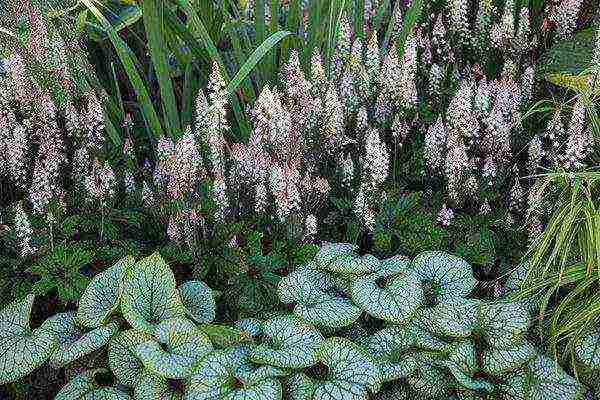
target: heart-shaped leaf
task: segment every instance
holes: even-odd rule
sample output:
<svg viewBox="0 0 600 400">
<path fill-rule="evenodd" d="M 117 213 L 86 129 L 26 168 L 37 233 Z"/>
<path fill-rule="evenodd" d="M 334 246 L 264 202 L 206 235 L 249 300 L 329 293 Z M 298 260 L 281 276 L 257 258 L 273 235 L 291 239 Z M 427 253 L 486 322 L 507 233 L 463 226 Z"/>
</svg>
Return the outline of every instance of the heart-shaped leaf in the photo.
<svg viewBox="0 0 600 400">
<path fill-rule="evenodd" d="M 297 302 L 301 302 L 309 304 L 320 301 L 329 297 L 326 291 L 335 286 L 332 277 L 327 273 L 307 267 L 303 267 L 295 270 L 286 276 L 282 278 L 278 286 L 278 294 L 281 301 L 287 304 Z"/>
<path fill-rule="evenodd" d="M 193 323 L 185 319 L 174 318 L 165 320 L 157 326 L 155 335 L 159 342 L 152 340 L 140 343 L 135 347 L 135 352 L 148 371 L 163 377 L 173 379 L 182 379 L 190 376 L 193 364 L 212 350 L 212 344 L 206 335 L 197 330 Z"/>
<path fill-rule="evenodd" d="M 49 318 L 42 324 L 42 328 L 55 334 L 58 339 L 59 346 L 57 350 L 50 358 L 50 363 L 56 368 L 62 367 L 105 346 L 118 329 L 118 325 L 114 322 L 107 325 L 96 328 L 86 333 L 76 325 L 75 317 L 75 313 L 59 313 Z"/>
<path fill-rule="evenodd" d="M 155 253 L 139 262 L 126 273 L 124 284 L 122 302 L 122 313 L 132 327 L 153 335 L 156 326 L 162 321 L 171 318 L 185 317 L 186 312 L 177 290 L 173 274 L 159 254 Z"/>
<path fill-rule="evenodd" d="M 235 400 L 282 400 L 282 389 L 280 383 L 272 376 L 280 376 L 282 372 L 280 369 L 268 366 L 256 368 L 249 363 L 249 355 L 250 351 L 247 346 L 239 346 L 226 350 L 220 350 L 214 351 L 202 359 L 194 368 L 184 398 L 186 400 L 207 399 L 222 400 L 220 399 Z"/>
<path fill-rule="evenodd" d="M 321 343 L 324 339 L 320 332 L 314 327 L 303 322 L 292 316 L 285 316 L 283 317 L 278 317 L 265 321 L 264 326 L 264 335 L 267 339 L 267 343 L 258 346 L 252 349 L 250 357 L 252 361 L 261 364 L 269 364 L 280 368 L 289 369 L 297 369 L 306 368 L 317 362 L 317 352 Z"/>
<path fill-rule="evenodd" d="M 419 280 L 423 283 L 427 303 L 433 305 L 444 302 L 450 298 L 461 297 L 465 297 L 471 293 L 477 283 L 470 265 L 463 259 L 442 251 L 428 251 L 420 254 L 415 257 L 412 262 L 410 268 L 417 276 Z"/>
<path fill-rule="evenodd" d="M 108 346 L 108 364 L 118 380 L 122 385 L 130 387 L 135 387 L 137 382 L 144 373 L 144 367 L 141 361 L 134 352 L 138 344 L 150 341 L 154 338 L 148 334 L 134 329 L 129 329 L 118 334 L 111 339 Z"/>
<path fill-rule="evenodd" d="M 298 304 L 294 309 L 295 314 L 307 322 L 311 324 L 323 327 L 336 328 L 348 326 L 355 322 L 363 312 L 349 300 L 341 297 L 330 297 L 311 304 Z"/>
<path fill-rule="evenodd" d="M 198 323 L 211 323 L 215 318 L 216 307 L 214 295 L 211 289 L 202 281 L 188 281 L 179 287 L 179 293 L 188 315 Z"/>
<path fill-rule="evenodd" d="M 106 321 L 109 315 L 117 309 L 119 305 L 121 296 L 123 280 L 126 272 L 135 265 L 133 257 L 126 257 L 108 269 L 95 276 L 88 285 L 79 301 L 79 305 L 76 316 L 77 322 L 83 326 L 92 329 L 103 325 Z"/>
<path fill-rule="evenodd" d="M 469 337 L 476 326 L 478 306 L 482 301 L 462 298 L 449 298 L 445 302 L 438 304 L 433 307 L 420 310 L 415 321 L 417 325 L 440 337 L 465 338 Z"/>
<path fill-rule="evenodd" d="M 413 274 L 407 271 L 403 271 L 390 277 L 382 276 L 382 274 L 371 274 L 360 277 L 352 286 L 352 300 L 363 310 L 375 317 L 390 322 L 400 324 L 404 324 L 410 320 L 422 303 L 424 298 L 420 283 Z"/>
<path fill-rule="evenodd" d="M 527 367 L 516 374 L 508 378 L 506 383 L 501 386 L 504 397 L 509 400 L 519 400 L 523 399 L 532 400 L 577 400 L 582 398 L 583 394 L 583 389 L 577 382 L 577 381 L 563 371 L 556 361 L 545 356 L 541 355 L 530 362 Z"/>
<path fill-rule="evenodd" d="M 524 342 L 516 345 L 508 349 L 492 349 L 484 351 L 481 356 L 482 360 L 482 370 L 488 374 L 496 376 L 502 376 L 502 375 L 515 370 L 528 363 L 537 355 L 535 348 L 529 342 L 525 341 Z"/>
<path fill-rule="evenodd" d="M 510 348 L 514 345 L 522 342 L 523 337 L 530 325 L 530 318 L 528 312 L 520 305 L 516 303 L 511 303 L 498 302 L 494 303 L 482 303 L 479 308 L 478 313 L 478 321 L 480 332 L 487 343 L 491 347 L 499 349 L 506 349 Z"/>
<path fill-rule="evenodd" d="M 318 268 L 328 270 L 329 264 L 340 257 L 346 255 L 351 254 L 358 249 L 358 246 L 352 244 L 346 243 L 324 243 L 315 256 L 314 262 Z"/>
<path fill-rule="evenodd" d="M 94 370 L 86 371 L 78 375 L 62 388 L 55 398 L 55 400 L 128 400 L 132 398 L 129 395 L 113 387 L 102 385 L 104 379 L 110 380 L 111 376 L 109 371 L 105 369 L 96 369 Z"/>
<path fill-rule="evenodd" d="M 134 400 L 152 400 L 156 399 L 163 400 L 182 400 L 184 391 L 177 388 L 170 384 L 173 382 L 166 378 L 147 371 L 141 376 L 134 389 Z M 181 381 L 174 381 L 181 384 Z"/>
<path fill-rule="evenodd" d="M 377 392 L 382 382 L 381 372 L 376 362 L 368 353 L 365 349 L 344 338 L 333 337 L 325 340 L 320 347 L 318 355 L 319 361 L 329 369 L 327 385 L 319 386 L 315 389 L 315 398 L 328 398 L 326 397 L 316 397 L 318 393 L 326 392 L 325 388 L 342 387 L 347 391 L 360 386 L 371 391 L 373 393 Z"/>
<path fill-rule="evenodd" d="M 25 376 L 38 367 L 53 354 L 58 345 L 58 340 L 55 334 L 42 328 L 31 330 L 29 322 L 34 296 L 30 294 L 22 300 L 14 302 L 4 308 L 0 313 L 0 385 L 16 381 Z"/>
</svg>

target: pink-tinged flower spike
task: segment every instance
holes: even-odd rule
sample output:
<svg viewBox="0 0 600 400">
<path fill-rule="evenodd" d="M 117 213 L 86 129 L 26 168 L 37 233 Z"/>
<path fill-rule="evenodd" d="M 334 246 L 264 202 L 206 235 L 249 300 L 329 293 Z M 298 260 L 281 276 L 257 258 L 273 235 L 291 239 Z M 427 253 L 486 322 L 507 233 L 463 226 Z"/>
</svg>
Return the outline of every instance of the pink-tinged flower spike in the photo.
<svg viewBox="0 0 600 400">
<path fill-rule="evenodd" d="M 27 132 L 28 130 L 22 124 L 17 124 L 12 132 L 11 138 L 6 143 L 6 147 L 4 155 L 6 157 L 9 173 L 16 186 L 25 191 L 27 187 L 26 180 L 27 168 L 24 167 L 29 164 L 28 160 L 29 140 Z M 5 132 L 10 135 L 10 131 Z"/>
<path fill-rule="evenodd" d="M 87 103 L 84 128 L 87 132 L 86 145 L 96 149 L 102 149 L 105 140 L 104 135 L 105 121 L 103 108 L 99 98 L 91 89 L 85 95 Z"/>
<path fill-rule="evenodd" d="M 177 142 L 172 156 L 167 163 L 168 185 L 167 189 L 170 196 L 175 199 L 180 199 L 190 195 L 194 195 L 199 179 L 205 175 L 202 165 L 200 155 L 190 128 L 188 127 L 185 132 L 183 137 Z M 224 173 L 220 169 L 223 164 L 213 165 L 216 175 Z M 215 146 L 209 140 L 209 147 Z M 213 150 L 211 147 L 211 154 Z"/>
<path fill-rule="evenodd" d="M 465 79 L 460 85 L 458 90 L 451 100 L 447 112 L 447 118 L 450 131 L 455 132 L 453 137 L 458 138 L 463 137 L 468 139 L 477 136 L 478 123 L 473 113 L 473 83 Z"/>
<path fill-rule="evenodd" d="M 519 53 L 524 53 L 528 51 L 533 45 L 531 36 L 531 32 L 529 12 L 528 7 L 522 7 L 520 13 L 518 26 L 513 48 Z"/>
<path fill-rule="evenodd" d="M 468 8 L 469 8 L 467 0 L 448 0 L 448 4 L 450 15 L 450 29 L 461 37 L 466 37 L 469 29 L 468 24 Z"/>
<path fill-rule="evenodd" d="M 566 169 L 576 169 L 585 166 L 583 162 L 593 149 L 594 141 L 593 137 L 590 131 L 585 127 L 586 109 L 585 105 L 579 97 L 574 107 L 567 134 L 568 138 L 566 144 L 564 160 L 564 165 Z"/>
<path fill-rule="evenodd" d="M 202 88 L 200 88 L 196 97 L 194 104 L 195 117 L 194 122 L 194 134 L 199 141 L 205 140 L 206 131 L 211 127 L 212 121 L 212 117 L 210 113 L 208 101 L 206 97 Z"/>
<path fill-rule="evenodd" d="M 438 215 L 437 221 L 444 227 L 448 227 L 451 223 L 454 217 L 454 212 L 451 208 L 447 208 L 446 204 L 444 203 Z"/>
<path fill-rule="evenodd" d="M 515 22 L 514 18 L 515 0 L 506 0 L 505 4 L 502 18 L 501 23 L 501 31 L 505 42 L 509 42 L 514 38 L 515 34 Z"/>
<path fill-rule="evenodd" d="M 524 191 L 522 186 L 519 180 L 519 171 L 515 165 L 513 168 L 513 184 L 510 189 L 509 196 L 509 208 L 511 211 L 516 213 L 522 211 L 524 203 Z"/>
<path fill-rule="evenodd" d="M 474 110 L 478 118 L 485 118 L 488 114 L 490 110 L 492 102 L 491 95 L 491 90 L 490 85 L 485 78 L 479 81 L 476 92 L 474 98 Z"/>
<path fill-rule="evenodd" d="M 535 135 L 530 142 L 528 148 L 528 165 L 530 174 L 535 174 L 541 165 L 544 154 L 543 146 L 541 137 L 539 135 Z"/>
<path fill-rule="evenodd" d="M 535 71 L 533 66 L 528 66 L 523 73 L 521 80 L 521 104 L 524 108 L 530 102 L 533 96 L 535 81 Z"/>
<path fill-rule="evenodd" d="M 213 188 L 213 196 L 217 205 L 217 211 L 215 216 L 218 221 L 223 222 L 225 221 L 226 212 L 229 207 L 229 203 L 227 195 L 225 178 L 224 175 L 218 174 L 214 177 Z"/>
<path fill-rule="evenodd" d="M 550 18 L 556 25 L 559 36 L 563 39 L 569 38 L 573 33 L 575 29 L 578 16 L 583 0 L 562 0 L 560 4 L 556 4 L 554 11 L 551 15 Z"/>
<path fill-rule="evenodd" d="M 344 12 L 341 16 L 339 23 L 339 30 L 337 38 L 337 49 L 339 53 L 340 58 L 345 61 L 349 59 L 352 40 L 352 29 L 348 20 L 346 13 Z"/>
<path fill-rule="evenodd" d="M 403 27 L 403 21 L 404 19 L 402 11 L 403 1 L 396 1 L 393 11 L 390 23 L 392 24 L 392 33 L 396 39 L 401 32 Z"/>
<path fill-rule="evenodd" d="M 380 60 L 378 40 L 376 30 L 371 35 L 366 49 L 365 64 L 367 71 L 368 75 L 372 82 L 376 81 L 378 73 L 380 66 Z"/>
<path fill-rule="evenodd" d="M 323 97 L 328 89 L 329 83 L 326 76 L 321 57 L 317 48 L 315 46 L 311 59 L 311 70 L 312 94 L 315 96 Z"/>
<path fill-rule="evenodd" d="M 323 118 L 324 122 L 321 134 L 326 143 L 326 150 L 330 152 L 345 144 L 344 125 L 344 115 L 342 106 L 335 88 L 332 84 L 325 95 L 323 106 Z"/>
<path fill-rule="evenodd" d="M 142 196 L 142 202 L 145 206 L 149 208 L 154 206 L 155 204 L 155 200 L 154 195 L 147 182 L 143 182 L 142 189 L 141 198 Z"/>
<path fill-rule="evenodd" d="M 566 130 L 563 123 L 560 109 L 556 109 L 556 110 L 551 120 L 550 120 L 544 133 L 544 137 L 549 144 L 549 161 L 555 166 L 560 166 L 560 149 L 562 144 L 566 137 Z"/>
<path fill-rule="evenodd" d="M 339 167 L 341 171 L 342 180 L 342 184 L 349 187 L 351 183 L 354 178 L 354 162 L 349 154 L 345 156 L 340 156 L 339 163 Z"/>
<path fill-rule="evenodd" d="M 14 227 L 16 236 L 19 244 L 21 257 L 25 257 L 34 253 L 35 251 L 31 243 L 31 238 L 33 231 L 27 215 L 22 206 L 21 202 L 17 202 L 14 207 Z"/>
<path fill-rule="evenodd" d="M 479 213 L 482 215 L 490 215 L 492 211 L 491 206 L 490 207 L 488 200 L 484 201 L 480 208 Z"/>
<path fill-rule="evenodd" d="M 446 150 L 447 134 L 447 129 L 440 116 L 438 116 L 436 122 L 429 127 L 425 136 L 424 149 L 424 156 L 428 169 L 433 172 L 441 172 L 445 162 L 444 155 Z"/>
<path fill-rule="evenodd" d="M 363 222 L 368 231 L 373 232 L 375 227 L 375 215 L 368 202 L 364 192 L 363 188 L 361 187 L 354 202 L 354 212 Z"/>
<path fill-rule="evenodd" d="M 51 99 L 47 96 L 43 96 L 38 103 L 39 108 L 38 121 L 39 126 L 37 130 L 40 143 L 35 163 L 32 183 L 29 190 L 29 197 L 34 209 L 36 213 L 43 214 L 47 211 L 47 207 L 52 200 L 61 202 L 64 194 L 60 185 L 60 169 L 65 160 L 64 148 L 61 136 L 58 127 L 56 119 L 56 111 Z"/>
<path fill-rule="evenodd" d="M 395 117 L 391 128 L 392 132 L 392 136 L 395 141 L 395 143 L 401 147 L 404 142 L 405 142 L 409 132 L 410 128 L 407 124 L 402 118 L 400 114 L 397 114 Z"/>
<path fill-rule="evenodd" d="M 452 138 L 456 135 L 450 131 L 447 144 L 448 150 L 445 162 L 445 174 L 447 182 L 448 194 L 451 201 L 455 204 L 460 204 L 463 197 L 463 185 L 470 166 L 468 157 L 466 151 L 466 146 L 461 138 Z"/>
<path fill-rule="evenodd" d="M 32 98 L 32 88 L 26 74 L 25 63 L 21 55 L 16 52 L 13 52 L 7 61 L 8 73 L 8 86 L 10 89 L 9 95 L 18 102 L 20 107 L 24 110 L 28 110 L 31 108 Z"/>
<path fill-rule="evenodd" d="M 219 129 L 223 131 L 228 131 L 229 127 L 226 117 L 226 107 L 228 103 L 227 94 L 225 90 L 226 86 L 227 86 L 221 74 L 218 64 L 213 62 L 212 72 L 209 78 L 208 85 L 208 98 L 210 103 L 209 108 L 211 119 L 211 128 L 215 129 Z"/>
<path fill-rule="evenodd" d="M 79 138 L 83 129 L 82 124 L 82 117 L 71 101 L 67 101 L 64 110 L 65 122 L 65 126 L 68 136 L 73 140 Z"/>
<path fill-rule="evenodd" d="M 409 105 L 414 107 L 417 103 L 417 90 L 416 85 L 417 63 L 417 47 L 414 35 L 409 34 L 406 40 L 402 65 L 402 80 L 401 84 L 402 94 L 402 99 L 401 101 L 404 106 Z"/>
<path fill-rule="evenodd" d="M 310 214 L 306 217 L 305 222 L 305 236 L 309 239 L 315 238 L 317 236 L 318 230 L 318 225 L 317 220 L 314 214 Z"/>
<path fill-rule="evenodd" d="M 363 105 L 359 110 L 357 114 L 356 125 L 357 136 L 362 137 L 368 128 L 368 117 L 367 110 Z"/>
<path fill-rule="evenodd" d="M 92 163 L 90 171 L 85 180 L 85 187 L 91 199 L 99 202 L 104 206 L 108 200 L 113 197 L 115 190 L 115 176 L 113 171 L 107 163 L 101 164 L 96 158 Z"/>
<path fill-rule="evenodd" d="M 285 221 L 289 217 L 291 213 L 300 211 L 300 206 L 301 202 L 298 189 L 299 179 L 299 174 L 296 166 L 292 165 L 282 167 L 276 164 L 272 166 L 269 180 L 270 188 L 275 200 L 275 206 L 277 214 L 281 222 Z"/>
<path fill-rule="evenodd" d="M 136 189 L 136 183 L 132 173 L 127 168 L 124 173 L 123 180 L 125 192 L 126 194 L 131 196 L 135 193 Z"/>
<path fill-rule="evenodd" d="M 439 97 L 441 94 L 441 89 L 443 81 L 443 72 L 438 64 L 434 63 L 431 67 L 429 77 L 429 90 L 432 97 Z"/>
<path fill-rule="evenodd" d="M 374 190 L 384 183 L 389 173 L 389 155 L 385 143 L 382 142 L 378 130 L 374 128 L 370 128 L 366 133 L 365 138 L 365 154 L 363 160 L 363 184 L 367 190 Z"/>
</svg>

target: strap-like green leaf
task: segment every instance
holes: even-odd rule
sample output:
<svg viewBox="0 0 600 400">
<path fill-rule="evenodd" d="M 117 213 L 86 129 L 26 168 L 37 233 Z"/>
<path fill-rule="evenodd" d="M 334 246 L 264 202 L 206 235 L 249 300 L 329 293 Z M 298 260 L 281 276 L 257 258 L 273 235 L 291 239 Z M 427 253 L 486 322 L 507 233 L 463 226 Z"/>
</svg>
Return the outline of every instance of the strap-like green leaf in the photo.
<svg viewBox="0 0 600 400">
<path fill-rule="evenodd" d="M 77 322 L 86 327 L 91 329 L 103 325 L 110 314 L 119 306 L 121 295 L 123 279 L 126 271 L 134 265 L 134 261 L 133 257 L 126 257 L 108 269 L 95 276 L 88 285 L 79 301 L 79 306 L 76 316 Z"/>
<path fill-rule="evenodd" d="M 34 299 L 34 295 L 28 295 L 25 299 L 12 303 L 0 311 L 0 385 L 19 380 L 38 367 L 53 354 L 58 345 L 58 340 L 55 334 L 42 328 L 31 330 L 29 324 L 31 309 Z"/>
<path fill-rule="evenodd" d="M 184 317 L 186 312 L 176 287 L 175 280 L 172 272 L 159 254 L 154 254 L 141 260 L 132 268 L 128 272 L 125 276 L 122 303 L 122 313 L 126 320 L 136 329 L 153 334 L 157 324 L 166 319 Z"/>
</svg>

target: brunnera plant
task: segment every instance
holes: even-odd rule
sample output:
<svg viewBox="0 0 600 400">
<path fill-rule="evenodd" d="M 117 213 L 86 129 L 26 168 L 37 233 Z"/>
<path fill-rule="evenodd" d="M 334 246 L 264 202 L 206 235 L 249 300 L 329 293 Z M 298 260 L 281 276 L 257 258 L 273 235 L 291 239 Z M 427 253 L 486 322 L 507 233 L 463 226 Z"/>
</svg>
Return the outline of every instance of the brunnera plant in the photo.
<svg viewBox="0 0 600 400">
<path fill-rule="evenodd" d="M 55 399 L 230 399 L 359 400 L 376 393 L 385 396 L 391 382 L 395 392 L 425 398 L 467 398 L 531 399 L 580 399 L 585 388 L 563 371 L 553 359 L 540 354 L 524 336 L 530 324 L 530 313 L 523 303 L 510 303 L 469 298 L 477 283 L 467 262 L 444 252 L 424 252 L 412 260 L 399 255 L 382 261 L 370 255 L 358 256 L 351 244 L 325 244 L 309 264 L 299 268 L 281 281 L 277 292 L 284 303 L 294 303 L 293 314 L 276 313 L 260 318 L 241 319 L 233 328 L 211 324 L 215 316 L 214 293 L 202 281 L 190 281 L 178 286 L 168 266 L 157 253 L 137 262 L 128 256 L 97 276 L 88 285 L 76 311 L 54 315 L 34 329 L 28 325 L 34 296 L 15 302 L 0 312 L 1 384 L 19 380 L 46 362 L 58 369 L 106 347 L 105 366 L 82 372 L 62 388 Z M 600 341 L 597 332 L 580 343 L 577 353 L 579 361 L 591 374 L 600 368 L 597 352 Z"/>
</svg>

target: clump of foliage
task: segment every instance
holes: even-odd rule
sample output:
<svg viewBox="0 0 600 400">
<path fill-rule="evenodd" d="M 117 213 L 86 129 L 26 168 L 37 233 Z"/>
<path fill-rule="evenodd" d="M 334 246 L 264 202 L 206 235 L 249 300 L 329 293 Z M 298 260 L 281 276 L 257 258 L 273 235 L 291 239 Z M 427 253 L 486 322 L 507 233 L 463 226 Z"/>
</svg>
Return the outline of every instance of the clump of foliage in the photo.
<svg viewBox="0 0 600 400">
<path fill-rule="evenodd" d="M 87 287 L 75 311 L 53 315 L 34 330 L 28 326 L 34 295 L 9 305 L 0 312 L 2 362 L 6 367 L 0 373 L 0 384 L 17 381 L 45 363 L 60 369 L 107 346 L 103 366 L 82 371 L 58 392 L 57 398 L 154 399 L 158 398 L 279 400 L 283 398 L 312 400 L 339 399 L 361 399 L 381 391 L 386 382 L 395 382 L 393 391 L 432 399 L 450 395 L 510 399 L 537 397 L 578 400 L 584 388 L 525 339 L 531 320 L 523 304 L 468 298 L 477 283 L 467 262 L 444 252 L 425 252 L 411 260 L 400 255 L 381 261 L 370 255 L 358 256 L 353 245 L 327 243 L 310 263 L 293 271 L 277 285 L 281 302 L 293 304 L 293 315 L 285 312 L 240 320 L 233 328 L 213 324 L 216 306 L 213 291 L 201 281 L 189 281 L 177 286 L 172 272 L 157 253 L 138 262 L 126 257 L 94 278 Z M 600 367 L 594 354 L 599 338 L 591 334 L 577 349 L 580 362 L 594 372 Z"/>
</svg>

